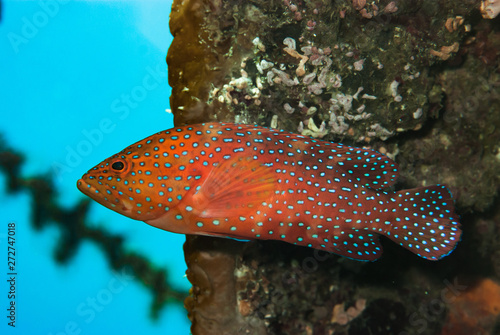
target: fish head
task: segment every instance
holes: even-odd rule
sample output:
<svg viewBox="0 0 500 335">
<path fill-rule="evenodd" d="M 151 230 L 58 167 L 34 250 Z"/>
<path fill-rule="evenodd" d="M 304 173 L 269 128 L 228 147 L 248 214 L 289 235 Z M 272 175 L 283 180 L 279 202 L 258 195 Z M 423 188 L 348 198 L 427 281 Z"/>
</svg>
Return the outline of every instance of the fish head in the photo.
<svg viewBox="0 0 500 335">
<path fill-rule="evenodd" d="M 166 151 L 159 143 L 154 144 L 155 138 L 152 136 L 137 143 L 106 159 L 91 169 L 78 180 L 77 185 L 79 190 L 100 204 L 114 211 L 133 219 L 143 221 L 156 219 L 164 215 L 166 211 L 175 206 L 179 199 L 185 191 L 181 178 L 173 175 L 179 163 L 171 152 Z"/>
</svg>

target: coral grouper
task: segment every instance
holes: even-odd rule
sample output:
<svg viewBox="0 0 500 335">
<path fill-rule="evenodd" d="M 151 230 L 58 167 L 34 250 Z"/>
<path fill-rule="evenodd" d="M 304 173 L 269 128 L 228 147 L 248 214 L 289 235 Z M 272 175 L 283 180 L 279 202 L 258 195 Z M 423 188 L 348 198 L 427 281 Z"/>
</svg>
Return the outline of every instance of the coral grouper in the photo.
<svg viewBox="0 0 500 335">
<path fill-rule="evenodd" d="M 375 260 L 383 253 L 378 235 L 383 235 L 423 258 L 437 260 L 449 254 L 460 240 L 461 230 L 449 190 L 441 185 L 391 192 L 381 190 L 392 185 L 398 177 L 397 165 L 387 157 L 375 151 L 322 141 L 286 132 L 251 125 L 214 123 L 208 123 L 175 128 L 160 132 L 130 146 L 94 167 L 78 181 L 78 188 L 84 193 L 106 207 L 133 219 L 142 220 L 153 226 L 176 233 L 230 237 L 242 239 L 273 239 L 324 250 L 358 260 Z"/>
</svg>

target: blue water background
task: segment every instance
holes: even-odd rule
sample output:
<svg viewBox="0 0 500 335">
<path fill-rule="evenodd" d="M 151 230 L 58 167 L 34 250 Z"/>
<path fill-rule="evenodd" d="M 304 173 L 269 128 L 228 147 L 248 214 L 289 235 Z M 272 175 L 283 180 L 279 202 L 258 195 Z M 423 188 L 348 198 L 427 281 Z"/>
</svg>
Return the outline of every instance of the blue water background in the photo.
<svg viewBox="0 0 500 335">
<path fill-rule="evenodd" d="M 172 116 L 168 113 L 170 89 L 167 83 L 165 55 L 172 38 L 167 27 L 171 1 L 152 0 L 146 1 L 4 1 L 0 33 L 0 130 L 8 144 L 26 156 L 21 175 L 25 178 L 50 172 L 54 175 L 60 205 L 70 208 L 84 197 L 75 186 L 76 180 L 92 166 L 128 145 L 153 133 L 172 126 Z M 152 295 L 138 282 L 110 271 L 102 252 L 90 242 L 84 243 L 70 262 L 63 266 L 54 264 L 53 255 L 60 233 L 54 226 L 35 233 L 30 224 L 30 198 L 25 191 L 12 196 L 5 194 L 5 176 L 0 176 L 0 334 L 176 334 L 189 334 L 189 325 L 185 310 L 179 305 L 168 305 L 155 323 L 149 317 Z M 185 237 L 155 229 L 141 222 L 130 220 L 95 203 L 91 205 L 88 221 L 125 237 L 127 249 L 147 256 L 155 265 L 169 269 L 169 281 L 187 291 L 190 285 L 184 276 L 185 269 L 182 248 Z M 15 330 L 7 326 L 7 222 L 16 222 L 17 317 Z M 92 307 L 88 299 L 100 299 L 99 308 Z"/>
</svg>

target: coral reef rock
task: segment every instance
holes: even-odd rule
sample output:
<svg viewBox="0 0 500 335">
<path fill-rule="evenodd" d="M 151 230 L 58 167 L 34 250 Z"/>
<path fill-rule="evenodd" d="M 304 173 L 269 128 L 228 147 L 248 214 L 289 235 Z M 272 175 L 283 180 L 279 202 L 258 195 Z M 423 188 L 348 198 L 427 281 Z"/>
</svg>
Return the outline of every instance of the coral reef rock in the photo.
<svg viewBox="0 0 500 335">
<path fill-rule="evenodd" d="M 482 19 L 496 15 L 496 1 L 421 0 L 417 1 L 361 0 L 274 1 L 260 0 L 174 0 L 170 23 L 174 39 L 167 57 L 172 95 L 170 100 L 176 126 L 211 121 L 250 123 L 286 130 L 321 139 L 372 148 L 387 155 L 399 164 L 401 176 L 395 189 L 423 186 L 439 183 L 449 186 L 454 196 L 464 232 L 462 241 L 453 254 L 438 262 L 427 262 L 382 239 L 384 256 L 375 263 L 363 263 L 311 249 L 270 241 L 239 242 L 220 238 L 187 236 L 185 251 L 189 278 L 194 287 L 186 301 L 194 335 L 217 334 L 255 334 L 312 335 L 335 334 L 368 335 L 381 334 L 450 334 L 467 322 L 463 313 L 477 316 L 476 324 L 469 322 L 470 330 L 494 333 L 498 314 L 493 303 L 484 311 L 485 299 L 472 302 L 472 295 L 495 291 L 500 277 L 500 236 L 498 192 L 500 188 L 500 122 L 499 74 L 500 36 L 496 19 Z M 461 278 L 479 278 L 474 289 Z"/>
</svg>

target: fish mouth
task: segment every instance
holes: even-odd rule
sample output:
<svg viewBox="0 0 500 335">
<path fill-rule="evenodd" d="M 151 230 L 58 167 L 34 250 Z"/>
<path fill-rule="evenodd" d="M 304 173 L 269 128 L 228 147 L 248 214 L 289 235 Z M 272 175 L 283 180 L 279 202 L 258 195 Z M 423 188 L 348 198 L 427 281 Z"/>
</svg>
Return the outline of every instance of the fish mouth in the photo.
<svg viewBox="0 0 500 335">
<path fill-rule="evenodd" d="M 83 193 L 95 201 L 104 206 L 110 209 L 115 210 L 116 210 L 116 207 L 112 206 L 110 202 L 106 200 L 102 194 L 99 189 L 98 189 L 90 183 L 88 183 L 82 178 L 77 181 L 77 188 Z"/>
<path fill-rule="evenodd" d="M 95 201 L 111 210 L 118 212 L 124 215 L 129 216 L 127 212 L 129 211 L 128 206 L 119 199 L 114 196 L 113 199 L 106 199 L 102 192 L 92 184 L 87 182 L 82 178 L 77 181 L 77 188 L 83 193 L 91 198 Z"/>
<path fill-rule="evenodd" d="M 86 180 L 83 179 L 79 179 L 77 182 L 77 187 L 81 192 L 90 197 L 94 199 L 96 192 L 95 194 L 96 189 L 90 184 L 84 181 Z"/>
<path fill-rule="evenodd" d="M 83 193 L 89 197 L 103 206 L 109 209 L 128 217 L 132 219 L 139 220 L 141 219 L 140 215 L 134 214 L 133 209 L 133 205 L 129 202 L 112 195 L 109 195 L 105 196 L 102 191 L 91 183 L 85 182 L 85 176 L 77 181 L 77 188 Z M 108 196 L 111 198 L 109 199 L 105 198 Z"/>
</svg>

